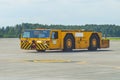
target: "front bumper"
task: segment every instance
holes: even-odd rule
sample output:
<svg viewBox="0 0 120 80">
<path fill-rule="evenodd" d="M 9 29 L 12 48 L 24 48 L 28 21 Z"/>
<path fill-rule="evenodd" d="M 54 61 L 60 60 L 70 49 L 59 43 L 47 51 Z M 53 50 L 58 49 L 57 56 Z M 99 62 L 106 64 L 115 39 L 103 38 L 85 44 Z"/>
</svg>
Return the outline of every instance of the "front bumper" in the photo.
<svg viewBox="0 0 120 80">
<path fill-rule="evenodd" d="M 21 42 L 21 49 L 30 50 L 47 50 L 49 47 L 49 42 L 47 41 L 36 41 L 34 40 L 30 41 L 24 40 L 22 41 Z"/>
</svg>

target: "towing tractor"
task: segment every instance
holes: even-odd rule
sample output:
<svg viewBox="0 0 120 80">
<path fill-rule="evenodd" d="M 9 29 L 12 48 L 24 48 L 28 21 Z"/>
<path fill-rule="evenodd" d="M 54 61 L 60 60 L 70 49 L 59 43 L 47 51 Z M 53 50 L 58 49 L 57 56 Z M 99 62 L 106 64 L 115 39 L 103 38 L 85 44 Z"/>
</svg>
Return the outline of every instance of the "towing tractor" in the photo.
<svg viewBox="0 0 120 80">
<path fill-rule="evenodd" d="M 49 50 L 62 50 L 66 52 L 69 52 L 73 50 L 74 49 L 87 49 L 91 51 L 94 51 L 98 49 L 99 48 L 109 48 L 109 40 L 105 38 L 102 39 L 102 33 L 100 32 L 96 32 L 84 30 L 68 30 L 46 29 L 32 29 L 30 30 L 24 30 L 22 34 L 21 33 L 20 41 L 20 45 L 21 49 L 28 50 L 35 50 L 39 52 Z"/>
</svg>

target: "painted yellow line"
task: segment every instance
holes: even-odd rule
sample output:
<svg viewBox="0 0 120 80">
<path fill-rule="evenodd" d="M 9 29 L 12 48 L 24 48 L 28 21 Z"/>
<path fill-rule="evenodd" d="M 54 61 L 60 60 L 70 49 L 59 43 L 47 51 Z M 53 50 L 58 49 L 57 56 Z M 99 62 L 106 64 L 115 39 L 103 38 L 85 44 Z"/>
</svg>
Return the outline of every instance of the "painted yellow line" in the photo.
<svg viewBox="0 0 120 80">
<path fill-rule="evenodd" d="M 100 66 L 108 68 L 116 69 L 120 69 L 120 66 L 116 66 L 108 65 L 98 65 Z"/>
<path fill-rule="evenodd" d="M 69 63 L 82 64 L 87 64 L 87 62 L 85 61 L 78 61 L 66 60 L 53 60 L 48 59 L 44 60 L 24 60 L 28 62 L 32 62 L 39 63 L 39 62 L 42 63 Z"/>
<path fill-rule="evenodd" d="M 120 66 L 116 66 L 118 67 L 113 67 L 116 69 L 120 69 Z"/>
<path fill-rule="evenodd" d="M 73 61 L 67 60 L 26 60 L 25 61 L 31 62 L 35 62 L 48 63 L 68 63 Z"/>
<path fill-rule="evenodd" d="M 87 62 L 85 61 L 80 61 L 75 63 L 79 64 L 87 64 Z"/>
</svg>

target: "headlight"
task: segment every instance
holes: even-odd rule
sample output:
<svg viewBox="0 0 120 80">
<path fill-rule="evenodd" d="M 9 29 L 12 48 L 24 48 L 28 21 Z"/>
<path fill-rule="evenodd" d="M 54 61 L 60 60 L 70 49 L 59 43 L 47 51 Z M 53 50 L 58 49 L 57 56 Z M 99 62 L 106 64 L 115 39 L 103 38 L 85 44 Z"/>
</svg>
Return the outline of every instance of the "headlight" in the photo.
<svg viewBox="0 0 120 80">
<path fill-rule="evenodd" d="M 42 43 L 42 41 L 37 41 L 37 43 Z"/>
</svg>

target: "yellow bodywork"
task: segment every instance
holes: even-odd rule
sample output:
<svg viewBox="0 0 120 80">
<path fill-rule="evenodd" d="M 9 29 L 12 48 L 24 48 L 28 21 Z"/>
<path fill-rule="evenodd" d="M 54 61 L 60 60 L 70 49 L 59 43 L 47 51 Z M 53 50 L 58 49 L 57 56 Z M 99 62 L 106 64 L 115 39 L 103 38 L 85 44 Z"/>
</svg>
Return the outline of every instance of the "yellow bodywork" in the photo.
<svg viewBox="0 0 120 80">
<path fill-rule="evenodd" d="M 30 50 L 59 50 L 57 49 L 63 50 L 64 48 L 65 41 L 64 40 L 67 34 L 69 34 L 73 35 L 74 39 L 75 46 L 74 49 L 88 49 L 90 45 L 90 38 L 92 35 L 93 34 L 97 34 L 100 40 L 99 48 L 108 48 L 109 46 L 109 40 L 105 39 L 102 39 L 102 34 L 99 32 L 86 31 L 82 30 L 53 30 L 51 29 L 50 31 L 49 38 L 25 38 L 21 37 L 20 39 L 21 43 L 20 42 L 21 49 Z M 58 34 L 58 35 L 56 39 L 53 39 L 52 37 L 52 33 L 54 32 Z M 67 40 L 70 42 L 66 43 L 69 45 L 67 46 L 71 46 L 70 40 Z M 92 42 L 95 44 L 96 44 L 96 42 Z"/>
</svg>

